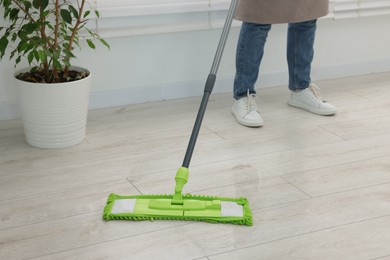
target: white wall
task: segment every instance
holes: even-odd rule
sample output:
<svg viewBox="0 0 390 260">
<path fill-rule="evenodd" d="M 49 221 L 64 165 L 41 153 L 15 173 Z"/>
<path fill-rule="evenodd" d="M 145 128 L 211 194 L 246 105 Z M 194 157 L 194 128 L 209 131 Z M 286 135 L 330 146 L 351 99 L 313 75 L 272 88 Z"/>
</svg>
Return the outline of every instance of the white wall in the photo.
<svg viewBox="0 0 390 260">
<path fill-rule="evenodd" d="M 84 48 L 75 64 L 89 68 L 94 75 L 91 95 L 90 108 L 97 108 L 192 96 L 202 94 L 205 80 L 209 71 L 214 54 L 219 39 L 220 29 L 208 30 L 132 36 L 107 39 L 111 46 L 110 51 L 99 45 L 96 51 Z M 315 80 L 390 71 L 390 15 L 333 20 L 328 18 L 319 20 L 316 44 L 316 54 L 313 66 L 313 79 Z M 261 76 L 257 87 L 262 87 L 286 84 L 287 80 L 287 69 L 285 55 L 286 35 L 287 25 L 274 25 L 267 42 L 266 51 L 261 69 Z M 12 83 L 13 65 L 5 59 L 0 63 L 0 120 L 19 117 L 17 107 L 17 95 Z M 235 69 L 234 64 L 235 49 L 239 31 L 239 27 L 234 27 L 231 32 L 220 68 L 215 92 L 231 92 Z"/>
</svg>

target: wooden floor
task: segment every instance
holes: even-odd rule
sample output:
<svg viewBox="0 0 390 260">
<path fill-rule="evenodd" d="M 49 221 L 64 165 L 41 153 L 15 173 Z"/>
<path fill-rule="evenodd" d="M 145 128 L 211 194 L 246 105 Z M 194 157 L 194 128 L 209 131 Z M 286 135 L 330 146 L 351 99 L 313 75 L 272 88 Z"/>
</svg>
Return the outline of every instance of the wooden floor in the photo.
<svg viewBox="0 0 390 260">
<path fill-rule="evenodd" d="M 175 172 L 181 165 L 200 99 L 193 98 L 90 111 L 86 141 L 70 149 L 49 150 L 33 148 L 25 143 L 20 121 L 0 121 L 0 259 L 95 259 L 168 260 L 285 259 L 318 259 L 347 260 L 390 259 L 390 73 L 359 77 L 319 82 L 324 97 L 338 107 L 338 115 L 329 117 L 318 116 L 286 105 L 288 91 L 285 86 L 259 89 L 259 102 L 265 122 L 265 127 L 254 129 L 239 126 L 230 113 L 231 94 L 218 94 L 211 97 L 190 169 L 189 183 L 185 187 L 186 193 L 248 198 L 253 212 L 254 223 L 253 227 L 174 221 L 137 222 L 125 221 L 102 221 L 102 211 L 109 193 L 130 194 L 160 194 L 173 192 Z"/>
</svg>

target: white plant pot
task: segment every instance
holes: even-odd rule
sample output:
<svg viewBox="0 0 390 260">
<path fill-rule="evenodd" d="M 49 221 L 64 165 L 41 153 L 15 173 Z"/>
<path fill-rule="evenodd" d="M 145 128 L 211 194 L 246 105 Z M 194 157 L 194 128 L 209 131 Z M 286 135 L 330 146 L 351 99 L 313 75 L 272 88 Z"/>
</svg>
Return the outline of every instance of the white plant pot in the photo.
<svg viewBox="0 0 390 260">
<path fill-rule="evenodd" d="M 63 148 L 72 146 L 80 143 L 85 139 L 89 97 L 91 82 L 91 73 L 88 77 L 80 80 L 66 83 L 53 83 L 47 84 L 27 82 L 15 79 L 19 97 L 19 104 L 21 112 L 26 140 L 30 145 L 41 148 Z M 72 70 L 85 70 L 81 68 L 73 67 Z M 16 75 L 23 71 L 19 71 Z"/>
</svg>

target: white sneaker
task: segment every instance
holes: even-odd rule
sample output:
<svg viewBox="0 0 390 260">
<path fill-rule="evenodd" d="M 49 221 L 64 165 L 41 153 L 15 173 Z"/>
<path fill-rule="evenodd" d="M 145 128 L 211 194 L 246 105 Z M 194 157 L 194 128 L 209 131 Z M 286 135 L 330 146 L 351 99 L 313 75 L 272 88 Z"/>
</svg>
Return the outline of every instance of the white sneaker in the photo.
<svg viewBox="0 0 390 260">
<path fill-rule="evenodd" d="M 256 96 L 255 94 L 249 94 L 249 90 L 248 93 L 246 97 L 243 97 L 238 100 L 235 101 L 232 107 L 232 113 L 235 117 L 238 122 L 239 123 L 245 126 L 252 127 L 259 127 L 263 126 L 264 122 L 261 116 L 255 100 Z"/>
<path fill-rule="evenodd" d="M 287 103 L 292 106 L 304 109 L 315 114 L 322 115 L 334 115 L 336 112 L 336 107 L 331 104 L 327 102 L 322 100 L 319 93 L 319 89 L 316 85 L 311 83 L 308 88 L 301 91 L 297 92 L 292 91 Z"/>
</svg>

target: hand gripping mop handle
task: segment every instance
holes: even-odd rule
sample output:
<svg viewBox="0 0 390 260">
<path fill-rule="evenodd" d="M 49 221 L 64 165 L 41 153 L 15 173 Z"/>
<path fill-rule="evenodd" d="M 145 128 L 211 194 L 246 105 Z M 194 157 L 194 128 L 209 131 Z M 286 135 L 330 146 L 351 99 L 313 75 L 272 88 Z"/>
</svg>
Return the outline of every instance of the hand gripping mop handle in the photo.
<svg viewBox="0 0 390 260">
<path fill-rule="evenodd" d="M 204 93 L 194 126 L 184 159 L 182 167 L 188 168 L 190 163 L 197 139 L 201 126 L 206 109 L 210 95 L 214 87 L 216 79 L 216 76 L 220 63 L 225 46 L 229 33 L 233 19 L 237 6 L 237 0 L 232 0 L 220 39 L 219 43 L 214 59 L 210 73 L 208 76 L 205 86 Z"/>
</svg>

